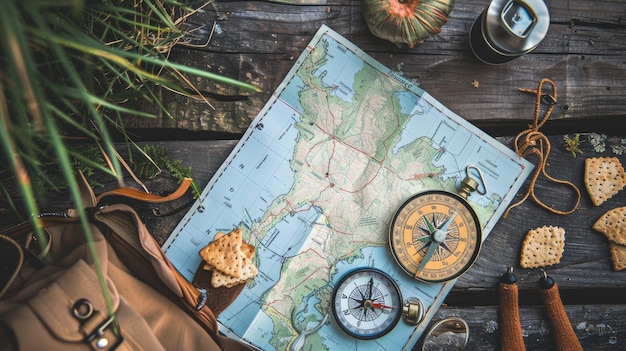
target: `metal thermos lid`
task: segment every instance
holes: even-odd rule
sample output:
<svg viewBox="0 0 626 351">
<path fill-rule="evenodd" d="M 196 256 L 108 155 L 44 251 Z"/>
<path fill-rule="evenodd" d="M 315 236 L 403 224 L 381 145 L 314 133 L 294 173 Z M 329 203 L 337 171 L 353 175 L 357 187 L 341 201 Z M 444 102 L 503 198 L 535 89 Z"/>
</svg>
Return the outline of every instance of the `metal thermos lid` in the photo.
<svg viewBox="0 0 626 351">
<path fill-rule="evenodd" d="M 543 0 L 493 0 L 473 25 L 470 36 L 470 44 L 476 56 L 487 63 L 503 63 L 528 52 L 534 49 L 544 38 L 547 34 L 550 22 L 549 12 L 547 6 Z"/>
</svg>

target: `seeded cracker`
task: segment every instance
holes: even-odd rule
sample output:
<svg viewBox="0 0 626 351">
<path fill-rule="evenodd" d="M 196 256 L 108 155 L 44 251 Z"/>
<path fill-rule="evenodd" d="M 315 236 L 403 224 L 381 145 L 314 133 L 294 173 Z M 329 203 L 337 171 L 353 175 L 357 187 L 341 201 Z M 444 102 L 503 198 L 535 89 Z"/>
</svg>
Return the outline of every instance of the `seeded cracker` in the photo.
<svg viewBox="0 0 626 351">
<path fill-rule="evenodd" d="M 242 233 L 240 229 L 236 229 L 230 233 L 219 238 L 213 241 L 200 251 L 199 253 L 203 260 L 217 270 L 230 276 L 236 278 L 240 278 L 242 274 L 242 270 L 245 256 L 241 250 L 242 242 Z"/>
<path fill-rule="evenodd" d="M 237 229 L 228 234 L 219 231 L 214 237 L 213 242 L 208 245 L 199 252 L 204 261 L 203 270 L 211 271 L 210 279 L 212 288 L 217 288 L 221 287 L 230 288 L 246 282 L 246 280 L 254 278 L 258 273 L 258 269 L 256 268 L 252 259 L 255 253 L 255 247 L 241 240 L 241 230 Z M 222 250 L 225 245 L 232 250 L 228 251 L 235 254 L 229 255 L 241 258 L 240 266 L 241 268 L 241 274 L 235 277 L 226 266 L 217 266 L 216 263 L 220 263 L 220 255 L 226 256 L 226 249 Z M 234 252 L 237 240 L 240 241 L 239 253 Z M 226 258 L 223 263 L 231 262 Z M 233 236 L 232 240 L 227 237 Z"/>
<path fill-rule="evenodd" d="M 252 245 L 244 241 L 242 241 L 241 246 L 241 250 L 246 257 L 250 259 L 254 258 L 255 251 L 255 247 Z M 227 234 L 222 232 L 218 232 L 214 237 L 214 241 L 222 237 Z M 209 264 L 205 262 L 204 266 L 203 267 L 204 270 L 214 270 L 214 267 Z"/>
<path fill-rule="evenodd" d="M 526 236 L 522 245 L 520 261 L 521 268 L 538 268 L 552 265 L 560 263 L 561 258 L 564 250 L 565 240 L 565 229 L 553 226 L 544 226 L 529 231 Z"/>
<path fill-rule="evenodd" d="M 244 262 L 241 277 L 237 278 L 233 277 L 216 270 L 212 272 L 211 285 L 216 288 L 221 286 L 225 286 L 229 288 L 234 286 L 245 282 L 246 280 L 254 278 L 258 274 L 258 270 L 250 258 L 244 257 Z"/>
<path fill-rule="evenodd" d="M 626 207 L 619 207 L 606 212 L 593 224 L 592 228 L 606 236 L 608 240 L 614 243 L 622 245 L 626 245 Z"/>
<path fill-rule="evenodd" d="M 615 195 L 626 186 L 626 173 L 622 165 L 617 157 L 593 157 L 585 159 L 585 169 L 584 180 L 586 189 L 594 205 L 598 206 Z"/>
</svg>

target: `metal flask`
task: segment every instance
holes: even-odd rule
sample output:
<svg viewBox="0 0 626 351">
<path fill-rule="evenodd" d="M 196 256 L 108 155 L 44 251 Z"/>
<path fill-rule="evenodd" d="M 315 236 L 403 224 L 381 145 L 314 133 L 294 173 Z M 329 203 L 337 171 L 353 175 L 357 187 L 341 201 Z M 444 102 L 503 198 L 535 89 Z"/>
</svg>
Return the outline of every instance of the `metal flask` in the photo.
<svg viewBox="0 0 626 351">
<path fill-rule="evenodd" d="M 544 0 L 492 0 L 489 5 L 472 25 L 469 41 L 471 50 L 478 59 L 486 63 L 496 65 L 508 62 L 535 49 L 544 38 L 548 31 L 550 20 L 549 12 Z"/>
</svg>

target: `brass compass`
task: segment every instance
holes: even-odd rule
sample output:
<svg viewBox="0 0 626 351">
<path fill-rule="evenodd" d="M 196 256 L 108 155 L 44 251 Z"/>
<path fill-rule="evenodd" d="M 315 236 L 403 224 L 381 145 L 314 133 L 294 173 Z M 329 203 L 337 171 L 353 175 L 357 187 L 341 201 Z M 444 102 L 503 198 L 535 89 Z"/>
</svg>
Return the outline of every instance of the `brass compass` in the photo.
<svg viewBox="0 0 626 351">
<path fill-rule="evenodd" d="M 468 175 L 463 181 L 459 190 L 459 195 L 446 191 L 436 190 L 426 191 L 413 196 L 400 206 L 391 222 L 389 232 L 389 239 L 391 251 L 395 259 L 402 269 L 416 279 L 431 283 L 438 283 L 447 281 L 457 278 L 469 269 L 479 254 L 482 241 L 482 230 L 478 217 L 472 207 L 465 199 L 470 192 L 476 190 L 479 183 L 469 176 L 469 172 L 472 166 L 468 166 L 467 171 Z M 480 173 L 478 169 L 474 167 Z"/>
</svg>

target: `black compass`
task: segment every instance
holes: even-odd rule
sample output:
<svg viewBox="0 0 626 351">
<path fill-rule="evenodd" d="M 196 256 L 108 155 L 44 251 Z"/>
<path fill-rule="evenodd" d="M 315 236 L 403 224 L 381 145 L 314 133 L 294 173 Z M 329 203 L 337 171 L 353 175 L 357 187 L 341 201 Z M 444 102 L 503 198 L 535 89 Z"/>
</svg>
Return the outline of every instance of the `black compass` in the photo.
<svg viewBox="0 0 626 351">
<path fill-rule="evenodd" d="M 403 304 L 400 290 L 394 280 L 387 274 L 380 270 L 372 268 L 360 268 L 349 272 L 342 277 L 335 287 L 333 294 L 332 309 L 336 320 L 341 328 L 351 336 L 361 339 L 372 339 L 380 337 L 386 334 L 395 327 L 402 315 Z"/>
</svg>

